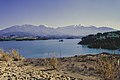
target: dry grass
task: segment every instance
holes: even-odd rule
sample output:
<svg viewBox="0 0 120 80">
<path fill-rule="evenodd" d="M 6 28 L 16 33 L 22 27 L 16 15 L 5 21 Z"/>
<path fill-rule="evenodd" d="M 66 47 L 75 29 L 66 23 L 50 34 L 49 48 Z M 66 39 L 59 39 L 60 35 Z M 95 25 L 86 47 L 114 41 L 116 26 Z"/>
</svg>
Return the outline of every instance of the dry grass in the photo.
<svg viewBox="0 0 120 80">
<path fill-rule="evenodd" d="M 118 77 L 119 77 L 118 72 L 119 74 L 119 68 L 118 59 L 113 56 L 111 57 L 101 57 L 101 58 L 97 60 L 95 67 L 95 68 L 97 71 L 98 72 L 99 72 L 101 77 L 105 80 L 119 80 Z"/>
<path fill-rule="evenodd" d="M 12 50 L 10 54 L 10 56 L 14 59 L 12 60 L 18 61 L 19 60 L 23 60 L 24 59 L 19 53 L 17 50 Z"/>
<path fill-rule="evenodd" d="M 0 50 L 0 60 L 3 61 L 11 61 L 12 59 L 10 55 L 2 50 Z"/>
<path fill-rule="evenodd" d="M 0 57 L 1 59 L 3 55 L 1 55 L 5 52 L 4 51 L 0 49 Z"/>
<path fill-rule="evenodd" d="M 52 68 L 54 69 L 58 69 L 58 62 L 59 64 L 58 59 L 55 54 L 52 54 L 50 60 L 49 58 L 49 63 Z"/>
<path fill-rule="evenodd" d="M 6 62 L 11 61 L 12 61 L 12 59 L 10 55 L 5 53 L 4 53 L 1 58 L 2 61 L 8 61 Z"/>
<path fill-rule="evenodd" d="M 56 57 L 50 58 L 50 62 L 49 60 L 51 66 L 52 66 L 53 69 L 57 69 L 58 63 L 58 61 Z"/>
<path fill-rule="evenodd" d="M 10 52 L 6 52 L 2 50 L 0 50 L 0 60 L 2 61 L 6 61 L 19 60 L 23 60 L 24 58 L 17 52 L 19 51 L 13 50 Z"/>
</svg>

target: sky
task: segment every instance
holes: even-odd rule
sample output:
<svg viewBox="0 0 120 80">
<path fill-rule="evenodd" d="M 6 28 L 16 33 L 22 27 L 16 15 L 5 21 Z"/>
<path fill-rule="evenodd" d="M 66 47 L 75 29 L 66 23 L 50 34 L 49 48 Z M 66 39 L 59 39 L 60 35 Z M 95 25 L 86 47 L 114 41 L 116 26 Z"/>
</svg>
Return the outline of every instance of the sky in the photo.
<svg viewBox="0 0 120 80">
<path fill-rule="evenodd" d="M 51 27 L 58 27 L 70 25 L 77 25 L 79 24 L 87 26 L 92 25 L 99 27 L 104 26 L 106 26 L 117 29 L 120 29 L 120 0 L 0 0 L 0 29 L 8 27 L 15 25 L 29 24 L 36 25 L 47 25 Z"/>
</svg>

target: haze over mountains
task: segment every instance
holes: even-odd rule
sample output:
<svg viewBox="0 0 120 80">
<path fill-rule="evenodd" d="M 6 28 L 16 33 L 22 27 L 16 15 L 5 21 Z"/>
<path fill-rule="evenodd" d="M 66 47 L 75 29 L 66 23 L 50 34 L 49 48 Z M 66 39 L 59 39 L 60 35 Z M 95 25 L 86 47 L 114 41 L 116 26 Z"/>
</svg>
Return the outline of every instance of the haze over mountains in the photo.
<svg viewBox="0 0 120 80">
<path fill-rule="evenodd" d="M 19 36 L 39 36 L 43 37 L 46 36 L 44 37 L 57 36 L 84 36 L 90 34 L 95 34 L 99 32 L 101 32 L 101 33 L 115 30 L 115 29 L 107 27 L 100 27 L 98 28 L 94 26 L 87 26 L 77 25 L 73 25 L 62 27 L 54 28 L 48 27 L 44 25 L 35 26 L 33 25 L 26 24 L 24 25 L 17 25 L 1 30 L 0 31 L 0 36 L 12 36 L 10 35 Z"/>
</svg>

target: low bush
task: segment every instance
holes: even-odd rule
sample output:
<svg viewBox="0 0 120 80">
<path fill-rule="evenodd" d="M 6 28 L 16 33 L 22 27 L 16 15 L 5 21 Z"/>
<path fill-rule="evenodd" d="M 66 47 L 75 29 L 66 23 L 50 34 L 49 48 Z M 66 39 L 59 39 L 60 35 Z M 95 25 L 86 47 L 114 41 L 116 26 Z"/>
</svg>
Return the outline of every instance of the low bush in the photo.
<svg viewBox="0 0 120 80">
<path fill-rule="evenodd" d="M 15 61 L 23 60 L 25 58 L 21 56 L 17 50 L 12 50 L 10 54 L 10 55 L 13 59 Z"/>
<path fill-rule="evenodd" d="M 49 64 L 52 68 L 53 69 L 58 69 L 58 62 L 59 64 L 58 59 L 56 56 L 56 54 L 51 54 L 51 57 L 49 59 Z"/>
<path fill-rule="evenodd" d="M 2 50 L 0 50 L 0 60 L 3 61 L 11 61 L 12 59 L 10 55 L 4 51 Z"/>
<path fill-rule="evenodd" d="M 11 60 L 15 61 L 22 60 L 25 58 L 21 56 L 18 51 L 14 50 L 13 50 L 10 52 L 6 52 L 2 50 L 0 50 L 0 60 L 3 61 L 13 61 Z"/>
<path fill-rule="evenodd" d="M 58 61 L 56 57 L 54 57 L 50 58 L 50 62 L 49 60 L 51 66 L 52 66 L 53 69 L 57 69 L 58 63 Z"/>
<path fill-rule="evenodd" d="M 119 62 L 118 64 L 119 60 L 117 58 L 113 57 L 101 57 L 101 58 L 97 60 L 95 67 L 95 69 L 96 69 L 99 74 L 100 72 L 100 76 L 103 78 L 105 79 L 103 80 L 120 80 L 118 79 L 119 75 L 118 76 L 119 72 Z"/>
</svg>

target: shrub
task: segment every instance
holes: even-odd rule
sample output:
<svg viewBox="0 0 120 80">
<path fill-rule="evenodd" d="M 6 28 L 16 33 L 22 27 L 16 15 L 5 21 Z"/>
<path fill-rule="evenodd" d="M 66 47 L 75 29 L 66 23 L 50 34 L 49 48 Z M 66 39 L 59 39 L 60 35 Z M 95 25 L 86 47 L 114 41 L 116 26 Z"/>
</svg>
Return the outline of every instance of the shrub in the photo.
<svg viewBox="0 0 120 80">
<path fill-rule="evenodd" d="M 0 60 L 3 61 L 10 61 L 15 60 L 16 61 L 25 59 L 19 54 L 20 53 L 15 50 L 13 50 L 10 52 L 6 52 L 2 50 L 0 50 Z"/>
<path fill-rule="evenodd" d="M 12 59 L 9 54 L 5 52 L 2 50 L 0 50 L 0 60 L 3 61 L 11 61 Z"/>
<path fill-rule="evenodd" d="M 56 54 L 52 54 L 50 60 L 49 58 L 49 63 L 52 68 L 54 69 L 58 69 L 58 60 L 56 56 L 54 55 Z"/>
<path fill-rule="evenodd" d="M 14 50 L 12 50 L 10 54 L 10 56 L 14 59 L 12 60 L 18 61 L 19 60 L 23 60 L 24 58 L 20 55 L 18 51 Z"/>
<path fill-rule="evenodd" d="M 2 58 L 4 51 L 0 49 L 0 58 Z"/>
<path fill-rule="evenodd" d="M 117 80 L 118 79 L 118 75 L 119 69 L 118 59 L 114 57 L 102 57 L 98 60 L 97 61 L 95 67 L 97 71 L 98 72 L 99 72 L 101 77 L 105 79 L 103 80 Z"/>
<path fill-rule="evenodd" d="M 12 59 L 9 54 L 3 54 L 2 60 L 5 61 L 12 61 Z"/>
</svg>

